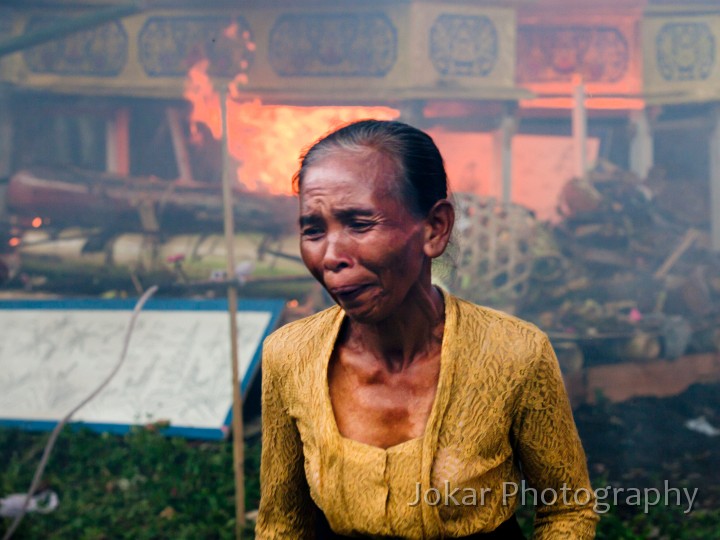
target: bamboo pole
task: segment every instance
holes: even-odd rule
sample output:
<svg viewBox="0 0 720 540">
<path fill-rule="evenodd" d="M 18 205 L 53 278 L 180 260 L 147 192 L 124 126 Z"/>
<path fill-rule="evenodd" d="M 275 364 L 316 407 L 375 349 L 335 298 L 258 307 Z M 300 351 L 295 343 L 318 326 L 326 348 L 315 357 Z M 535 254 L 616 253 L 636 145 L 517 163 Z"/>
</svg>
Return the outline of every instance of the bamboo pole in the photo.
<svg viewBox="0 0 720 540">
<path fill-rule="evenodd" d="M 516 125 L 515 118 L 506 109 L 501 120 L 499 130 L 501 159 L 500 157 L 501 167 L 501 186 L 502 200 L 503 204 L 510 204 L 512 197 L 512 146 L 513 136 L 516 129 Z"/>
<path fill-rule="evenodd" d="M 585 104 L 585 88 L 582 76 L 576 73 L 572 79 L 573 93 L 574 103 L 572 115 L 572 128 L 574 151 L 574 162 L 575 176 L 584 182 L 587 180 L 587 151 L 586 147 L 587 143 L 587 116 Z"/>
<path fill-rule="evenodd" d="M 715 105 L 712 117 L 713 128 L 711 134 L 709 142 L 709 153 L 710 161 L 709 165 L 710 187 L 710 230 L 711 248 L 713 252 L 720 253 L 720 107 Z"/>
<path fill-rule="evenodd" d="M 244 445 L 242 411 L 242 401 L 240 390 L 237 326 L 237 287 L 234 279 L 235 271 L 234 240 L 233 190 L 232 186 L 233 180 L 230 169 L 228 141 L 227 102 L 227 91 L 224 87 L 219 90 L 222 124 L 222 172 L 224 223 L 224 229 L 227 253 L 228 303 L 230 325 L 232 381 L 233 394 L 232 415 L 233 449 L 233 461 L 235 480 L 236 518 L 236 539 L 241 540 L 245 522 L 244 495 Z"/>
</svg>

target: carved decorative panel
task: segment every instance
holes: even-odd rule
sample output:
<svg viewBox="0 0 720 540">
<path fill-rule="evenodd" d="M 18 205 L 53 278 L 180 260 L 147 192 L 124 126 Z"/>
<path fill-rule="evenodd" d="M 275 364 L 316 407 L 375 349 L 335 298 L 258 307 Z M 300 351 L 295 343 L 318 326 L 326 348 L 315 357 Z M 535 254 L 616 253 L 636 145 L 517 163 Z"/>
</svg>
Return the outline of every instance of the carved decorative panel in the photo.
<svg viewBox="0 0 720 540">
<path fill-rule="evenodd" d="M 254 48 L 250 27 L 243 17 L 205 16 L 151 16 L 143 24 L 138 40 L 139 60 L 145 72 L 151 77 L 183 77 L 194 64 L 201 60 L 206 59 L 210 61 L 209 74 L 229 78 L 249 69 L 254 58 Z"/>
<path fill-rule="evenodd" d="M 574 73 L 581 74 L 586 82 L 614 83 L 622 79 L 627 73 L 630 57 L 630 53 L 627 39 L 619 29 L 608 26 L 553 25 L 541 26 L 520 26 L 518 34 L 517 77 L 520 83 L 556 82 L 569 81 Z"/>
<path fill-rule="evenodd" d="M 285 14 L 278 17 L 270 32 L 269 43 L 269 61 L 274 71 L 282 77 L 299 76 L 321 77 L 350 76 L 383 77 L 394 67 L 397 57 L 397 32 L 391 20 L 383 13 L 342 13 L 336 14 L 314 13 L 310 14 Z"/>
<path fill-rule="evenodd" d="M 445 14 L 441 14 L 432 25 L 430 32 L 430 55 L 435 70 L 440 74 L 446 76 L 477 77 L 486 77 L 495 67 L 498 55 L 498 33 L 491 19 L 483 15 L 473 16 Z"/>
<path fill-rule="evenodd" d="M 667 23 L 659 31 L 656 38 L 656 52 L 658 69 L 663 78 L 668 81 L 682 81 L 703 80 L 708 78 L 715 62 L 716 39 L 709 25 L 699 22 L 684 22 L 682 23 Z"/>
<path fill-rule="evenodd" d="M 123 25 L 117 21 L 91 29 L 78 32 L 61 39 L 56 40 L 25 50 L 22 55 L 30 72 L 42 74 L 57 74 L 75 76 L 114 77 L 121 72 L 128 60 L 128 37 Z M 42 28 L 58 22 L 58 16 L 39 15 L 29 18 L 24 33 L 29 34 Z"/>
</svg>

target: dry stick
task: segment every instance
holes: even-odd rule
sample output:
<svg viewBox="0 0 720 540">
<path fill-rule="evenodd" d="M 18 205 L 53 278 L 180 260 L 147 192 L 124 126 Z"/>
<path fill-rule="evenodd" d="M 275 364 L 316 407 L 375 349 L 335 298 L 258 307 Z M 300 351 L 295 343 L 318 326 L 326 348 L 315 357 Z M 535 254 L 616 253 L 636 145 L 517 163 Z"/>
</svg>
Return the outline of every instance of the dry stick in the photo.
<svg viewBox="0 0 720 540">
<path fill-rule="evenodd" d="M 673 251 L 669 257 L 665 261 L 659 269 L 655 272 L 654 276 L 656 279 L 660 279 L 666 276 L 671 269 L 678 260 L 692 245 L 701 234 L 698 230 L 692 228 L 687 230 L 680 243 Z"/>
<path fill-rule="evenodd" d="M 233 461 L 235 477 L 236 517 L 236 538 L 240 540 L 245 523 L 244 496 L 244 461 L 242 409 L 240 390 L 239 366 L 237 332 L 237 287 L 233 280 L 235 273 L 234 240 L 233 191 L 231 184 L 232 180 L 229 169 L 229 161 L 227 109 L 227 89 L 219 89 L 221 109 L 222 127 L 222 176 L 224 219 L 224 229 L 226 245 L 226 255 L 228 286 L 228 307 L 230 323 L 232 382 L 233 393 L 232 416 L 233 448 Z"/>
<path fill-rule="evenodd" d="M 148 299 L 157 291 L 158 287 L 154 286 L 146 291 L 136 304 L 129 323 L 124 340 L 122 352 L 118 361 L 111 372 L 101 384 L 87 397 L 64 417 L 54 428 L 47 442 L 40 462 L 37 468 L 24 502 L 20 512 L 4 535 L 3 540 L 9 540 L 19 525 L 26 513 L 28 505 L 38 486 L 54 445 L 62 429 L 75 413 L 93 399 L 109 384 L 124 362 L 137 316 Z"/>
</svg>

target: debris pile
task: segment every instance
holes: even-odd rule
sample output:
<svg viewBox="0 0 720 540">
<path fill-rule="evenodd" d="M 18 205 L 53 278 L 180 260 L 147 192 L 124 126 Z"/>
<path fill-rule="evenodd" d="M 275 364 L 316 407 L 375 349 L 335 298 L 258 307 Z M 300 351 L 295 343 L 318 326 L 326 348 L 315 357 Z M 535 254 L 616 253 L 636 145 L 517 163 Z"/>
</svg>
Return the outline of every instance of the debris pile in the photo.
<svg viewBox="0 0 720 540">
<path fill-rule="evenodd" d="M 475 219 L 469 219 L 467 208 L 488 207 L 487 202 L 468 203 L 466 194 L 459 198 L 460 228 L 486 230 L 486 234 L 464 232 L 459 237 L 458 267 L 452 282 L 455 290 L 478 302 L 496 306 L 535 322 L 551 336 L 564 370 L 572 372 L 591 364 L 676 358 L 686 353 L 720 351 L 720 254 L 711 252 L 707 223 L 710 214 L 700 201 L 706 200 L 683 182 L 670 182 L 655 170 L 646 181 L 606 164 L 583 180 L 573 179 L 564 186 L 559 202 L 560 222 L 554 225 L 533 221 L 526 210 L 511 204 Z M 512 288 L 493 287 L 499 282 L 511 282 Z M 476 279 L 467 280 L 469 261 Z M 508 225 L 507 215 L 522 216 Z"/>
</svg>

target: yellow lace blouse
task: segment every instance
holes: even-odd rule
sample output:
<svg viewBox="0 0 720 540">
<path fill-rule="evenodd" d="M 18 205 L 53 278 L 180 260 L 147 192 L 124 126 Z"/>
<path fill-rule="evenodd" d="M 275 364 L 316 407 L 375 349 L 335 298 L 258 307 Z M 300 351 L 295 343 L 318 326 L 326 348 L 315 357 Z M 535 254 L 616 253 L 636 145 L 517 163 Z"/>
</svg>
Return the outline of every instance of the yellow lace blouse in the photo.
<svg viewBox="0 0 720 540">
<path fill-rule="evenodd" d="M 439 380 L 435 400 L 423 436 L 383 450 L 342 436 L 337 428 L 328 391 L 327 367 L 345 313 L 338 306 L 285 326 L 266 339 L 263 351 L 263 440 L 261 468 L 261 500 L 256 530 L 256 539 L 314 539 L 317 510 L 321 509 L 333 531 L 341 535 L 380 538 L 427 539 L 460 537 L 479 532 L 489 532 L 511 517 L 523 495 L 528 503 L 532 487 L 548 504 L 538 503 L 535 524 L 535 539 L 565 538 L 580 539 L 593 538 L 597 517 L 583 453 L 555 355 L 546 336 L 533 325 L 499 312 L 471 304 L 445 292 L 445 320 Z"/>
</svg>

